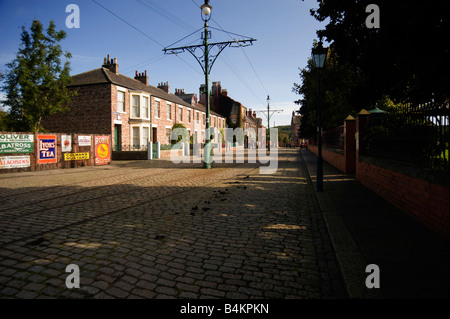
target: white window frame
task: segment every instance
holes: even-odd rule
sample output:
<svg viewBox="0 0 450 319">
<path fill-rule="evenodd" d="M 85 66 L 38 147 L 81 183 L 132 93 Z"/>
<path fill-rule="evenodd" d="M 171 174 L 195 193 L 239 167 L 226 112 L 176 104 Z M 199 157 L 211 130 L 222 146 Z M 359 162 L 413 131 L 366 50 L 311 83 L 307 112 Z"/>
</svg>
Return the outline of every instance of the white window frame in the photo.
<svg viewBox="0 0 450 319">
<path fill-rule="evenodd" d="M 142 115 L 141 108 L 142 105 L 141 100 L 141 94 L 135 93 L 130 93 L 130 118 L 141 118 L 141 113 Z M 137 116 L 134 114 L 134 110 L 133 99 L 134 96 L 137 96 L 138 98 L 139 105 L 138 106 L 138 112 L 139 112 Z"/>
<path fill-rule="evenodd" d="M 146 146 L 150 140 L 150 138 L 151 130 L 149 125 L 143 125 L 142 128 L 141 141 L 141 145 L 142 145 Z M 144 130 L 146 129 L 148 130 L 147 133 L 147 140 L 144 139 Z"/>
<path fill-rule="evenodd" d="M 186 123 L 191 123 L 191 119 L 192 109 L 187 108 L 187 112 L 188 122 Z"/>
<path fill-rule="evenodd" d="M 142 117 L 140 118 L 149 119 L 150 117 L 150 96 L 148 95 L 142 95 L 142 104 L 141 102 L 142 108 Z M 145 99 L 147 99 L 147 115 L 146 117 L 144 113 L 145 108 L 144 103 Z"/>
<path fill-rule="evenodd" d="M 139 136 L 139 140 L 138 149 L 140 149 L 141 143 L 141 130 L 139 125 L 132 125 L 134 126 L 130 126 L 131 136 L 131 141 L 130 148 L 133 147 L 131 148 L 135 149 L 135 145 L 134 143 L 135 139 L 134 130 L 137 129 Z"/>
<path fill-rule="evenodd" d="M 179 116 L 178 121 L 181 123 L 183 123 L 183 107 L 181 106 L 178 107 L 179 112 Z"/>
<path fill-rule="evenodd" d="M 172 104 L 167 102 L 166 101 L 166 119 L 170 121 L 172 121 Z M 167 112 L 168 110 L 168 108 L 170 108 L 170 112 Z"/>
<path fill-rule="evenodd" d="M 166 136 L 165 142 L 168 144 L 166 145 L 170 145 L 171 143 L 171 139 L 172 127 L 168 126 L 166 126 L 165 129 L 165 138 Z M 167 130 L 171 131 L 170 132 L 169 136 L 167 137 Z M 168 143 L 167 143 L 167 139 L 168 137 Z"/>
<path fill-rule="evenodd" d="M 161 119 L 161 100 L 156 98 L 155 99 L 155 118 L 160 119 Z M 157 111 L 158 109 L 156 106 L 156 102 L 157 103 L 159 104 L 159 115 Z"/>
<path fill-rule="evenodd" d="M 117 92 L 116 111 L 119 113 L 126 113 L 126 90 L 125 88 L 117 87 Z M 119 110 L 119 93 L 123 94 L 123 106 L 122 110 Z"/>
</svg>

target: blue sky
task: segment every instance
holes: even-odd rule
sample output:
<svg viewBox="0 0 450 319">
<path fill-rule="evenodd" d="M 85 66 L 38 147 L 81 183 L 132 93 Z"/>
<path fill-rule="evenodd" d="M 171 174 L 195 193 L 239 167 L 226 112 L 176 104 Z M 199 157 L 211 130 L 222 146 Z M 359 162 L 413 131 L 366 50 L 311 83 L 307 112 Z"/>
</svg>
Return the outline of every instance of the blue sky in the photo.
<svg viewBox="0 0 450 319">
<path fill-rule="evenodd" d="M 38 19 L 47 27 L 50 20 L 54 21 L 58 30 L 64 29 L 68 35 L 62 42 L 63 49 L 72 53 L 71 65 L 72 75 L 101 67 L 107 54 L 118 59 L 120 73 L 134 78 L 135 71 L 142 72 L 147 69 L 150 84 L 156 87 L 159 82 L 168 81 L 172 94 L 176 88 L 191 93 L 198 93 L 200 84 L 204 83 L 204 77 L 198 62 L 187 52 L 177 55 L 164 55 L 162 49 L 203 27 L 199 6 L 204 0 L 94 0 L 77 1 L 47 0 L 34 1 L 0 0 L 0 71 L 6 71 L 5 64 L 13 60 L 20 43 L 21 25 L 29 29 L 33 19 Z M 210 81 L 221 81 L 222 88 L 227 89 L 229 96 L 254 110 L 262 110 L 267 108 L 266 98 L 269 93 L 271 100 L 271 108 L 285 111 L 273 115 L 270 125 L 289 125 L 292 111 L 299 108 L 294 102 L 300 97 L 292 92 L 293 83 L 300 81 L 298 68 L 306 65 L 317 30 L 325 26 L 309 15 L 309 9 L 318 7 L 316 0 L 210 0 L 213 10 L 209 26 L 219 29 L 212 31 L 212 42 L 228 41 L 237 37 L 219 31 L 220 29 L 257 39 L 252 46 L 241 48 L 226 48 L 220 55 L 211 71 Z M 73 3 L 80 7 L 80 28 L 66 28 L 66 6 Z M 174 46 L 181 46 L 201 43 L 199 31 Z M 99 5 L 106 8 L 121 18 L 115 16 Z M 267 119 L 261 114 L 265 124 Z"/>
</svg>

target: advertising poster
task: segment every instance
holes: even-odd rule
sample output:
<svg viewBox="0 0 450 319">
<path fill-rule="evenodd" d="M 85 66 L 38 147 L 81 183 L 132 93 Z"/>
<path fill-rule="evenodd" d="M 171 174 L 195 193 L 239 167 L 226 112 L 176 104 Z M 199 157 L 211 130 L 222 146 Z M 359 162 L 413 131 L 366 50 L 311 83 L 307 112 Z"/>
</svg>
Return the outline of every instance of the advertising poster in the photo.
<svg viewBox="0 0 450 319">
<path fill-rule="evenodd" d="M 61 135 L 61 144 L 62 152 L 71 152 L 72 150 L 72 142 L 71 135 Z"/>
<path fill-rule="evenodd" d="M 34 134 L 0 134 L 0 153 L 32 153 L 34 144 Z"/>
<path fill-rule="evenodd" d="M 84 152 L 82 153 L 65 153 L 64 155 L 64 159 L 65 161 L 80 160 L 85 160 L 89 159 L 89 152 Z"/>
<path fill-rule="evenodd" d="M 30 156 L 1 156 L 0 159 L 0 169 L 20 168 L 29 167 L 30 167 L 31 163 Z"/>
<path fill-rule="evenodd" d="M 78 136 L 78 145 L 81 146 L 91 146 L 91 136 Z"/>
<path fill-rule="evenodd" d="M 111 140 L 109 136 L 95 136 L 95 165 L 105 165 L 110 163 L 111 157 Z"/>
<path fill-rule="evenodd" d="M 38 138 L 38 164 L 53 163 L 57 163 L 57 142 L 56 135 L 38 135 L 37 140 Z"/>
</svg>

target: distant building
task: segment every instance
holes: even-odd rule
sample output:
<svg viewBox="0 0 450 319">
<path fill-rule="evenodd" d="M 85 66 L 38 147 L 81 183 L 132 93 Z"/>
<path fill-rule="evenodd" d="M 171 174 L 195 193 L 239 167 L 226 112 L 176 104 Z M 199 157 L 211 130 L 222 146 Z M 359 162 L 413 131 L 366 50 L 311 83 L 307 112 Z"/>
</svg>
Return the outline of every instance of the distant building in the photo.
<svg viewBox="0 0 450 319">
<path fill-rule="evenodd" d="M 296 115 L 294 111 L 292 112 L 291 125 L 291 135 L 293 143 L 296 146 L 300 146 L 301 140 L 301 115 Z"/>
<path fill-rule="evenodd" d="M 112 134 L 113 150 L 139 149 L 146 148 L 148 141 L 170 144 L 170 136 L 173 125 L 179 123 L 186 127 L 190 136 L 193 136 L 194 141 L 203 142 L 205 138 L 204 134 L 206 114 L 205 106 L 198 103 L 196 95 L 185 94 L 183 90 L 175 90 L 175 94 L 170 93 L 168 82 L 159 83 L 157 87 L 149 85 L 149 78 L 146 71 L 142 73 L 138 73 L 132 78 L 119 74 L 119 66 L 116 58 L 112 59 L 107 55 L 101 68 L 72 76 L 73 82 L 69 87 L 78 92 L 78 96 L 74 97 L 70 105 L 70 112 L 55 114 L 45 119 L 44 126 L 48 130 L 56 132 Z M 211 127 L 226 128 L 226 118 L 215 112 L 211 112 Z M 194 126 L 195 121 L 200 124 Z"/>
<path fill-rule="evenodd" d="M 239 102 L 228 96 L 228 92 L 226 89 L 222 89 L 220 80 L 217 82 L 212 82 L 212 86 L 210 96 L 210 108 L 212 112 L 216 112 L 226 118 L 227 123 L 227 127 L 234 128 L 242 128 L 244 131 L 249 128 L 254 128 L 255 134 L 259 134 L 258 129 L 262 129 L 262 135 L 255 137 L 258 141 L 260 146 L 265 144 L 266 129 L 262 124 L 262 119 L 256 117 L 256 112 L 252 112 L 252 109 L 248 109 Z M 205 85 L 200 85 L 200 104 L 206 105 Z M 247 144 L 248 137 L 247 135 L 245 143 Z"/>
</svg>

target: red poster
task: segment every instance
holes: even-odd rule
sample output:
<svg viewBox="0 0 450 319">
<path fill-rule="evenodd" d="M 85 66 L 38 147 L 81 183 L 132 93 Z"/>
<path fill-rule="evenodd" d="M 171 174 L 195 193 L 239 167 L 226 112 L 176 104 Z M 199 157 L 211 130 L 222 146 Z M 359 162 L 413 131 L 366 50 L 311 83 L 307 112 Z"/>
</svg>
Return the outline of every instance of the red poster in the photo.
<svg viewBox="0 0 450 319">
<path fill-rule="evenodd" d="M 111 141 L 110 136 L 95 136 L 95 165 L 106 165 L 110 163 L 111 159 Z"/>
</svg>

